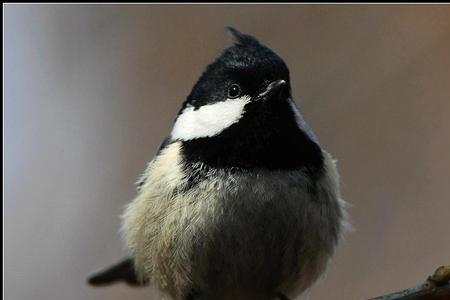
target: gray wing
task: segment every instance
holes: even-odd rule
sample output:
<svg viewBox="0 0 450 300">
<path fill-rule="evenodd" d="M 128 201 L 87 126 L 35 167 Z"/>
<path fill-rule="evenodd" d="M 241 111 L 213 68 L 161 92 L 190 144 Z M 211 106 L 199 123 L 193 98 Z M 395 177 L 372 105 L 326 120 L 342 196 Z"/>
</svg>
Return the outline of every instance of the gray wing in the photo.
<svg viewBox="0 0 450 300">
<path fill-rule="evenodd" d="M 108 285 L 120 282 L 124 282 L 129 285 L 136 286 L 141 286 L 147 283 L 141 281 L 136 274 L 134 267 L 133 260 L 130 258 L 126 258 L 107 268 L 95 273 L 88 278 L 88 284 L 95 286 L 101 286 Z M 146 182 L 147 178 L 148 171 L 152 164 L 154 160 L 154 158 L 148 165 L 145 171 L 139 178 L 137 182 L 137 187 L 138 191 L 141 189 L 142 185 Z M 161 151 L 172 142 L 168 136 L 161 144 L 158 149 L 155 157 L 157 157 Z"/>
</svg>

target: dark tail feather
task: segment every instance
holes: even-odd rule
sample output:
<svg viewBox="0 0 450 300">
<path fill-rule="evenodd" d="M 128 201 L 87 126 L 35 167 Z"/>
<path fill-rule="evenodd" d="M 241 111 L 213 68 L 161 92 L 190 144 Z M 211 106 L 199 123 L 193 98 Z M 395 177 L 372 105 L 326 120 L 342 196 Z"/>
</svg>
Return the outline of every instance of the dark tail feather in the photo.
<svg viewBox="0 0 450 300">
<path fill-rule="evenodd" d="M 123 260 L 112 266 L 106 269 L 100 271 L 92 275 L 88 279 L 88 283 L 93 286 L 103 286 L 112 284 L 123 281 L 132 286 L 143 286 L 147 284 L 147 282 L 144 282 L 139 279 L 135 271 L 134 266 L 132 259 L 127 258 Z"/>
</svg>

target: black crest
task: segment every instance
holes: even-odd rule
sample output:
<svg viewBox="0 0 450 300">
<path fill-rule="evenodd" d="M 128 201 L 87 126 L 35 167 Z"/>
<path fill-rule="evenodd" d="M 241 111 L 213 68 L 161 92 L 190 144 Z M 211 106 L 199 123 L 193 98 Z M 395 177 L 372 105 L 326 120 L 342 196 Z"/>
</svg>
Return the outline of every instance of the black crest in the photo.
<svg viewBox="0 0 450 300">
<path fill-rule="evenodd" d="M 235 45 L 246 46 L 261 46 L 259 42 L 252 36 L 247 34 L 243 34 L 234 28 L 229 26 L 227 27 L 226 28 L 228 33 L 231 37 L 233 42 Z"/>
<path fill-rule="evenodd" d="M 245 95 L 254 96 L 263 90 L 268 83 L 274 80 L 283 79 L 287 84 L 287 90 L 290 91 L 289 75 L 289 71 L 283 60 L 274 52 L 267 47 L 259 43 L 255 38 L 250 35 L 242 33 L 231 27 L 226 28 L 233 41 L 233 45 L 225 49 L 217 59 L 213 63 L 209 64 L 193 88 L 190 94 L 184 104 L 183 108 L 188 104 L 197 108 L 204 105 L 226 100 L 228 87 L 232 84 L 238 82 L 244 89 Z"/>
</svg>

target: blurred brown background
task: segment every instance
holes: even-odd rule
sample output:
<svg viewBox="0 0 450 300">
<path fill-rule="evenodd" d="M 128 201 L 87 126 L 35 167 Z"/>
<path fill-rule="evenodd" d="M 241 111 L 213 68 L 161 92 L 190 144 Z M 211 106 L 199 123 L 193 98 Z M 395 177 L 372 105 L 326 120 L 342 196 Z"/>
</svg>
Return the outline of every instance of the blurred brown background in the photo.
<svg viewBox="0 0 450 300">
<path fill-rule="evenodd" d="M 91 272 L 112 263 L 124 253 L 119 234 L 119 216 L 123 208 L 135 195 L 135 180 L 169 131 L 181 103 L 206 65 L 213 60 L 229 42 L 223 28 L 229 24 L 254 35 L 281 55 L 290 67 L 294 96 L 322 143 L 339 161 L 344 197 L 353 205 L 350 212 L 356 231 L 348 237 L 339 249 L 325 280 L 317 285 L 309 299 L 363 299 L 420 283 L 438 265 L 450 262 L 450 6 L 369 5 L 11 5 L 4 6 L 5 141 L 5 294 L 7 300 L 153 299 L 151 288 L 132 289 L 122 285 L 101 289 L 89 288 L 84 279 Z"/>
</svg>

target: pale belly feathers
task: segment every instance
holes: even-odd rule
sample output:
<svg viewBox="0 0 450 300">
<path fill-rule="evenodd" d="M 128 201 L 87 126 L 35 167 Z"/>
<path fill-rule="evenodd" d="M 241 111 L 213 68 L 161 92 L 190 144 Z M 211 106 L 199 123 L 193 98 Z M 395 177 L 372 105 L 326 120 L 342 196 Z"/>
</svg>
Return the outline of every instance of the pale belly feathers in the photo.
<svg viewBox="0 0 450 300">
<path fill-rule="evenodd" d="M 222 170 L 209 170 L 208 176 L 190 188 L 189 176 L 185 176 L 181 154 L 181 142 L 175 142 L 163 149 L 146 170 L 145 180 L 139 194 L 127 208 L 123 216 L 123 235 L 134 258 L 137 270 L 142 278 L 151 280 L 175 299 L 181 299 L 192 287 L 205 293 L 224 295 L 223 299 L 237 299 L 241 297 L 265 299 L 275 289 L 295 297 L 308 289 L 322 273 L 332 255 L 346 225 L 345 202 L 340 199 L 337 172 L 334 161 L 328 153 L 323 152 L 325 171 L 322 177 L 313 183 L 301 170 L 289 171 L 226 172 Z"/>
</svg>

